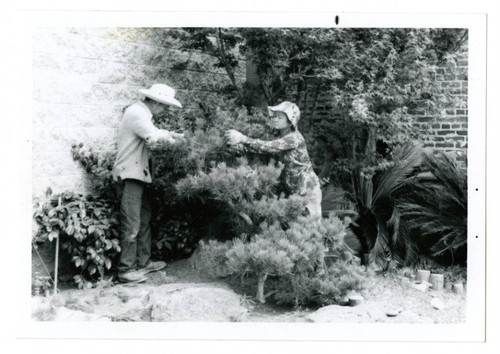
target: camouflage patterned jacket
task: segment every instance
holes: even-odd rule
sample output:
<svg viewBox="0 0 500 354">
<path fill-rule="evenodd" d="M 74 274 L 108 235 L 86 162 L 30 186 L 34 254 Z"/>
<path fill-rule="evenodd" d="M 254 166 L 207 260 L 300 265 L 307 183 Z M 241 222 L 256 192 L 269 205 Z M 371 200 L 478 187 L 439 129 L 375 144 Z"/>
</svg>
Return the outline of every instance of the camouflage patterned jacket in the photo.
<svg viewBox="0 0 500 354">
<path fill-rule="evenodd" d="M 289 194 L 296 193 L 300 195 L 304 195 L 319 185 L 319 180 L 313 169 L 307 150 L 304 138 L 300 132 L 296 131 L 290 133 L 285 136 L 275 140 L 269 141 L 265 141 L 257 139 L 248 138 L 243 144 L 244 150 L 256 153 L 273 154 L 285 165 L 280 178 L 286 187 Z"/>
</svg>

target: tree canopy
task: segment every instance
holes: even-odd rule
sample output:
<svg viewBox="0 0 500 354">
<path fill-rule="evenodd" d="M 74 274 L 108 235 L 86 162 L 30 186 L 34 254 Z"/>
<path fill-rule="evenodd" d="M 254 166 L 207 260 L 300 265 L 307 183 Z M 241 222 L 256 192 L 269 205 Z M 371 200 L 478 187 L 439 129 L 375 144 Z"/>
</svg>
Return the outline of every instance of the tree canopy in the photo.
<svg viewBox="0 0 500 354">
<path fill-rule="evenodd" d="M 372 167 L 383 161 L 394 146 L 420 137 L 422 128 L 414 124 L 415 111 L 424 111 L 429 115 L 437 115 L 444 106 L 452 104 L 460 105 L 456 98 L 441 91 L 435 83 L 437 65 L 447 61 L 454 61 L 457 52 L 467 38 L 467 29 L 416 29 L 372 28 L 339 29 L 327 28 L 190 28 L 177 31 L 177 36 L 182 35 L 184 48 L 197 49 L 216 56 L 219 60 L 217 65 L 225 67 L 236 91 L 240 96 L 249 95 L 247 87 L 238 87 L 233 79 L 233 69 L 238 55 L 243 56 L 255 65 L 260 85 L 251 89 L 259 91 L 258 97 L 266 102 L 249 102 L 255 105 L 275 104 L 283 100 L 295 101 L 302 110 L 302 119 L 298 126 L 309 138 L 315 161 L 325 169 L 322 177 L 328 177 L 332 160 L 336 160 L 338 166 L 352 166 L 359 164 Z M 320 100 L 327 105 L 328 114 L 316 119 L 315 111 Z"/>
</svg>

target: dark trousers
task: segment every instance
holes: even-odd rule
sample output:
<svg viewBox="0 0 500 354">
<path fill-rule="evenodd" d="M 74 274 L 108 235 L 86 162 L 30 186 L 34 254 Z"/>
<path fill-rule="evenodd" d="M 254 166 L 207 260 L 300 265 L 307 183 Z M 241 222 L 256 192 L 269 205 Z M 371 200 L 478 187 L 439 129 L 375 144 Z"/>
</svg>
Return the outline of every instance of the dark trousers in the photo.
<svg viewBox="0 0 500 354">
<path fill-rule="evenodd" d="M 150 224 L 151 216 L 151 211 L 149 199 L 145 190 L 146 184 L 140 181 L 131 179 L 125 179 L 122 183 L 122 191 L 120 213 L 120 239 L 121 250 L 119 266 L 118 265 L 119 272 L 124 272 L 144 267 L 150 262 L 151 250 L 151 228 Z"/>
</svg>

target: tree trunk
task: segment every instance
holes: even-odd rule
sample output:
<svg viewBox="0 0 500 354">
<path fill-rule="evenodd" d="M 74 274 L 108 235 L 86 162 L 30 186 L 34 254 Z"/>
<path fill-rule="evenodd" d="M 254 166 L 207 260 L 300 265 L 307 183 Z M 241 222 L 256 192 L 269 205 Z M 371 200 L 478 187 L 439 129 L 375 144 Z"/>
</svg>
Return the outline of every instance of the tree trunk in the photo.
<svg viewBox="0 0 500 354">
<path fill-rule="evenodd" d="M 368 137 L 367 135 L 367 140 L 365 150 L 365 156 L 370 158 L 370 159 L 374 157 L 375 156 L 376 148 L 376 142 L 375 135 L 376 131 L 374 127 L 369 127 L 367 131 Z"/>
<path fill-rule="evenodd" d="M 352 159 L 351 159 L 353 167 L 355 165 L 356 161 L 356 150 L 357 142 L 355 137 L 354 136 L 351 140 L 351 153 Z"/>
<path fill-rule="evenodd" d="M 267 97 L 261 84 L 261 81 L 258 72 L 257 65 L 252 61 L 252 57 L 247 51 L 246 56 L 246 81 L 245 85 L 251 88 L 250 95 L 246 94 L 245 100 L 249 99 L 250 100 L 249 104 L 252 106 L 264 108 L 264 109 L 268 107 Z"/>
<path fill-rule="evenodd" d="M 257 290 L 257 294 L 256 296 L 258 301 L 262 303 L 265 303 L 264 286 L 265 282 L 267 278 L 268 274 L 264 272 L 259 274 Z"/>
<path fill-rule="evenodd" d="M 239 87 L 237 85 L 236 80 L 234 75 L 234 71 L 227 59 L 226 54 L 226 52 L 224 44 L 222 37 L 222 31 L 219 27 L 217 30 L 217 39 L 219 55 L 233 86 L 238 93 L 239 97 L 241 94 Z"/>
</svg>

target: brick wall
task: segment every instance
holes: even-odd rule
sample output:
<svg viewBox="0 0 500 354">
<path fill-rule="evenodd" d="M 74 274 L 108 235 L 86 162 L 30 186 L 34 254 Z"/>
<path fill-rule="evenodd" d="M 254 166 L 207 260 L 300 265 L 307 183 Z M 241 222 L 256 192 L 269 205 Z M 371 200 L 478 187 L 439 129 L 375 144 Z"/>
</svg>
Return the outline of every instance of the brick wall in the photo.
<svg viewBox="0 0 500 354">
<path fill-rule="evenodd" d="M 468 143 L 468 111 L 467 107 L 468 87 L 468 55 L 466 43 L 456 63 L 449 63 L 441 65 L 436 71 L 436 84 L 439 85 L 443 93 L 447 93 L 452 97 L 458 99 L 456 104 L 446 108 L 437 116 L 426 115 L 424 111 L 422 115 L 416 117 L 418 124 L 428 124 L 430 128 L 425 145 L 432 147 L 438 150 L 447 152 L 455 156 L 457 160 L 466 165 L 466 155 Z"/>
<path fill-rule="evenodd" d="M 73 161 L 70 150 L 73 143 L 83 142 L 98 150 L 112 149 L 123 108 L 138 98 L 137 88 L 147 87 L 156 82 L 166 83 L 177 89 L 177 97 L 183 104 L 185 110 L 197 110 L 193 99 L 208 100 L 230 83 L 224 69 L 214 67 L 215 58 L 199 53 L 179 50 L 176 42 L 167 35 L 167 28 L 37 28 L 33 34 L 33 116 L 32 157 L 33 197 L 43 196 L 48 186 L 56 193 L 69 189 L 78 192 L 85 192 L 89 186 L 88 179 L 79 165 Z M 245 79 L 245 64 L 242 60 L 235 74 L 240 85 Z"/>
</svg>

